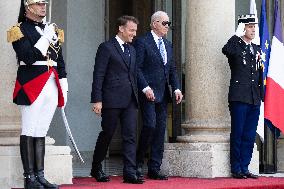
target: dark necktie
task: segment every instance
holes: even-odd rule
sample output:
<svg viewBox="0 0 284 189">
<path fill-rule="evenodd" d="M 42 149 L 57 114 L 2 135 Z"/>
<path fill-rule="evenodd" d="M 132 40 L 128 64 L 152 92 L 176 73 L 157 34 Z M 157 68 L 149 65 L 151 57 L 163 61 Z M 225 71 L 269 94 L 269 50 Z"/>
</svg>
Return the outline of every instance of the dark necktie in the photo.
<svg viewBox="0 0 284 189">
<path fill-rule="evenodd" d="M 254 50 L 252 45 L 250 43 L 249 47 L 250 49 L 250 53 L 253 54 L 254 54 Z"/>
<path fill-rule="evenodd" d="M 248 53 L 249 51 L 249 54 L 253 55 L 254 54 L 254 50 L 251 44 L 246 44 L 246 49 Z"/>
<path fill-rule="evenodd" d="M 126 59 L 127 64 L 129 65 L 130 63 L 130 52 L 129 45 L 126 43 L 123 44 L 124 49 L 124 53 L 123 53 Z"/>
</svg>

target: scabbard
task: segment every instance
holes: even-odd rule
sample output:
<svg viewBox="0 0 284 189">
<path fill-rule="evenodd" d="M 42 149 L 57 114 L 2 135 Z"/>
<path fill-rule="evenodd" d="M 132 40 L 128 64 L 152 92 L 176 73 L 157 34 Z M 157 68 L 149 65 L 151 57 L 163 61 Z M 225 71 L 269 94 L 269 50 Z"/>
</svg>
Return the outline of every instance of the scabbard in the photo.
<svg viewBox="0 0 284 189">
<path fill-rule="evenodd" d="M 66 130 L 68 134 L 69 138 L 76 153 L 82 163 L 84 163 L 84 161 L 81 155 L 79 150 L 78 149 L 74 139 L 71 132 L 68 122 L 65 112 L 63 108 L 61 108 L 61 113 L 64 123 Z"/>
</svg>

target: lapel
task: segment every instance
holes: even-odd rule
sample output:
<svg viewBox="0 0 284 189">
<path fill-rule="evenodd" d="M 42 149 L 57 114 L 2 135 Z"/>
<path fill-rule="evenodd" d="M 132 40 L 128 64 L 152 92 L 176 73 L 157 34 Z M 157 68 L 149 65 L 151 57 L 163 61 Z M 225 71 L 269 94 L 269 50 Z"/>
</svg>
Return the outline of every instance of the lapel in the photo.
<svg viewBox="0 0 284 189">
<path fill-rule="evenodd" d="M 239 41 L 240 47 L 244 50 L 246 50 L 246 43 L 240 38 L 239 37 Z"/>
<path fill-rule="evenodd" d="M 133 70 L 135 67 L 135 63 L 136 65 L 135 58 L 136 58 L 135 55 L 135 51 L 134 53 L 135 49 L 131 46 L 133 45 L 129 45 L 130 55 L 130 68 L 128 69 Z"/>
<path fill-rule="evenodd" d="M 258 51 L 257 45 L 256 45 L 252 43 L 252 46 L 254 51 L 254 55 L 255 57 Z M 260 52 L 259 51 L 259 53 L 260 53 Z"/>
<path fill-rule="evenodd" d="M 128 66 L 126 58 L 123 53 L 122 49 L 118 42 L 115 38 L 112 38 L 112 42 L 119 53 L 123 60 L 124 65 L 128 68 Z"/>
<path fill-rule="evenodd" d="M 250 47 L 246 45 L 246 44 L 239 36 L 239 42 L 238 42 L 241 49 L 241 51 L 240 56 L 244 59 L 245 57 L 246 61 L 249 61 L 251 58 Z"/>
<path fill-rule="evenodd" d="M 171 46 L 166 39 L 163 38 L 163 40 L 164 42 L 167 55 L 167 64 L 164 66 L 168 66 L 170 63 L 171 58 L 172 54 L 172 50 Z"/>
<path fill-rule="evenodd" d="M 151 48 L 153 50 L 157 57 L 159 57 L 161 63 L 163 64 L 163 59 L 158 48 L 153 36 L 151 32 L 148 32 L 147 35 L 147 41 L 148 41 Z"/>
</svg>

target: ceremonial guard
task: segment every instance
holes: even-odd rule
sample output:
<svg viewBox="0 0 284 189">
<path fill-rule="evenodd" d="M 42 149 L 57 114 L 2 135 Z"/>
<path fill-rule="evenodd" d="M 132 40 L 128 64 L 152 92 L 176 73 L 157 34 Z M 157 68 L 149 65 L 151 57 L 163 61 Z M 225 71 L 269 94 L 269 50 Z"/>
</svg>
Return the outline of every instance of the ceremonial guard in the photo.
<svg viewBox="0 0 284 189">
<path fill-rule="evenodd" d="M 240 179 L 247 178 L 257 178 L 257 175 L 252 174 L 248 169 L 252 155 L 255 139 L 257 126 L 259 117 L 261 100 L 263 100 L 263 68 L 260 56 L 261 51 L 260 47 L 251 42 L 255 35 L 255 26 L 257 23 L 257 19 L 255 15 L 250 14 L 248 15 L 242 15 L 238 17 L 238 27 L 235 35 L 231 37 L 221 51 L 227 56 L 231 72 L 231 77 L 228 97 L 231 120 L 230 149 L 230 160 L 232 177 Z"/>
<path fill-rule="evenodd" d="M 46 15 L 46 5 L 48 2 L 44 0 L 22 0 L 18 21 L 18 24 L 12 27 L 7 33 L 8 42 L 11 42 L 16 53 L 18 65 L 17 77 L 13 95 L 13 102 L 19 105 L 22 121 L 22 128 L 20 138 L 20 151 L 24 172 L 24 189 L 58 189 L 57 185 L 49 183 L 44 176 L 45 138 L 57 106 L 63 108 L 65 107 L 67 100 L 67 95 L 68 87 L 65 68 L 65 64 L 62 55 L 62 50 L 61 46 L 64 40 L 64 33 L 55 24 L 45 23 L 44 19 Z"/>
</svg>

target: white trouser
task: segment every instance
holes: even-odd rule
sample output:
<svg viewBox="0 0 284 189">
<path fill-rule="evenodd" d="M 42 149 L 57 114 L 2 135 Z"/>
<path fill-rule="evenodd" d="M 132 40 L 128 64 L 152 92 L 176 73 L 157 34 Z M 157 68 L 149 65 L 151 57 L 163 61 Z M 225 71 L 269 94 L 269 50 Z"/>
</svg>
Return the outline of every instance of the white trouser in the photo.
<svg viewBox="0 0 284 189">
<path fill-rule="evenodd" d="M 54 73 L 52 73 L 49 78 L 38 97 L 31 105 L 21 105 L 20 108 L 22 119 L 22 131 L 21 135 L 36 137 L 46 137 L 51 122 L 57 106 L 58 104 L 58 89 L 55 81 L 55 77 Z"/>
</svg>

